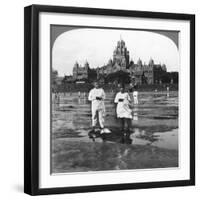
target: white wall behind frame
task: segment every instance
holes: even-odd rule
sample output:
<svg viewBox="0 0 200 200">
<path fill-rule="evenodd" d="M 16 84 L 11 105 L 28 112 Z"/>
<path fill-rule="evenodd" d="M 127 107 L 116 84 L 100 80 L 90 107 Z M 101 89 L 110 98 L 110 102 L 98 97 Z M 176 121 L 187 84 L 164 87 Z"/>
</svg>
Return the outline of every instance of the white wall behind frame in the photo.
<svg viewBox="0 0 200 200">
<path fill-rule="evenodd" d="M 195 44 L 200 44 L 199 38 L 200 32 L 200 27 L 198 24 L 200 17 L 200 9 L 198 0 L 183 1 L 177 0 L 159 1 L 161 0 L 142 0 L 138 1 L 128 0 L 120 1 L 108 0 L 86 0 L 82 1 L 78 0 L 36 0 L 32 1 L 28 0 L 21 0 L 15 1 L 13 0 L 1 1 L 1 14 L 0 12 L 1 30 L 0 34 L 1 42 L 0 48 L 1 54 L 1 70 L 0 89 L 1 93 L 0 104 L 1 130 L 0 151 L 1 160 L 0 171 L 1 179 L 0 177 L 1 199 L 18 199 L 22 200 L 34 198 L 22 193 L 23 187 L 23 7 L 32 4 L 44 4 L 93 7 L 140 10 L 144 10 L 166 12 L 196 13 L 197 28 L 196 35 L 198 37 Z M 189 199 L 197 199 L 200 194 L 200 174 L 198 169 L 200 168 L 200 144 L 199 146 L 200 137 L 198 133 L 196 136 L 197 146 L 196 151 L 197 149 L 197 186 L 193 187 L 183 187 L 142 190 L 136 190 L 82 194 L 60 195 L 55 196 L 53 195 L 47 197 L 49 199 L 70 199 L 74 200 L 79 199 L 83 200 L 104 199 L 124 199 L 154 199 L 154 200 L 162 198 L 162 200 L 176 199 L 180 199 L 184 200 Z M 196 133 L 200 131 L 200 103 L 196 104 L 196 114 L 197 118 Z M 200 77 L 196 78 L 197 91 L 196 98 L 197 102 L 200 102 Z M 196 45 L 196 55 L 200 55 L 200 49 L 199 45 Z M 196 57 L 196 66 L 200 65 L 200 61 L 199 57 Z M 196 74 L 200 76 L 200 67 L 196 68 Z M 40 200 L 46 198 L 45 196 L 35 197 Z"/>
</svg>

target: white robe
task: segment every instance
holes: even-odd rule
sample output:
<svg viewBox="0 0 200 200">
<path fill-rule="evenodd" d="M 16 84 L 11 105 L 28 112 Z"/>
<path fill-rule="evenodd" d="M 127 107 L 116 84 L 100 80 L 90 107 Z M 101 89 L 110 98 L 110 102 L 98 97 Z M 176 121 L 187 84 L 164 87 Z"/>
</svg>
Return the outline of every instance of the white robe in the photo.
<svg viewBox="0 0 200 200">
<path fill-rule="evenodd" d="M 104 101 L 105 97 L 105 93 L 103 89 L 101 88 L 95 89 L 97 88 L 93 88 L 89 93 L 88 100 L 92 102 L 91 105 L 92 103 L 91 107 L 92 111 L 92 125 L 93 127 L 97 125 L 97 114 L 99 118 L 99 123 L 101 128 L 104 128 L 104 124 L 105 108 Z M 100 100 L 95 99 L 99 97 L 99 98 L 103 98 Z"/>
<path fill-rule="evenodd" d="M 138 104 L 138 91 L 134 91 L 133 94 L 133 96 L 134 104 Z"/>
<path fill-rule="evenodd" d="M 118 92 L 116 95 L 114 102 L 117 103 L 117 109 L 116 107 L 117 117 L 120 118 L 127 118 L 132 119 L 132 110 L 130 109 L 130 105 L 129 101 L 131 100 L 129 94 L 125 92 L 125 93 Z M 123 99 L 123 101 L 120 101 L 120 99 Z"/>
</svg>

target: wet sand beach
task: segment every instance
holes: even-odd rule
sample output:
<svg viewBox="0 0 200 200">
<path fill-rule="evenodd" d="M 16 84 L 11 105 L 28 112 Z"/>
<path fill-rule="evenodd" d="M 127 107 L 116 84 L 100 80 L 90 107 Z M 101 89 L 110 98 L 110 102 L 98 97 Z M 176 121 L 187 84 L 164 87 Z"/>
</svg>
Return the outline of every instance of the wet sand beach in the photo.
<svg viewBox="0 0 200 200">
<path fill-rule="evenodd" d="M 170 93 L 162 92 L 139 92 L 139 105 L 132 105 L 133 115 L 132 125 L 130 134 L 125 136 L 120 131 L 120 124 L 115 114 L 115 109 L 113 101 L 115 93 L 106 93 L 106 99 L 105 103 L 106 107 L 105 128 L 106 127 L 112 130 L 112 134 L 108 134 L 103 137 L 98 137 L 93 140 L 87 135 L 91 129 L 91 117 L 90 104 L 87 100 L 87 94 L 81 93 L 80 99 L 77 93 L 71 93 L 60 94 L 60 98 L 59 103 L 52 94 L 52 134 L 51 132 L 52 141 L 51 168 L 53 173 L 79 172 L 94 171 L 128 169 L 146 169 L 157 168 L 178 167 L 178 91 L 171 91 Z"/>
</svg>

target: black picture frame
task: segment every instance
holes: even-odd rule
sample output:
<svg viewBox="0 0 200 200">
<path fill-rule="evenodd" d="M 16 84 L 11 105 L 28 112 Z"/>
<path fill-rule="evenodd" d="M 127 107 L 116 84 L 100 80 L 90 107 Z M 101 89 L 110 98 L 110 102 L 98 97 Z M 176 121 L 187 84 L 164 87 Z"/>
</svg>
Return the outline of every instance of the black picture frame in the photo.
<svg viewBox="0 0 200 200">
<path fill-rule="evenodd" d="M 164 13 L 158 12 L 150 12 L 123 10 L 100 9 L 94 8 L 72 7 L 53 6 L 41 5 L 32 5 L 24 8 L 24 92 L 25 90 L 24 97 L 24 192 L 31 195 L 38 195 L 55 194 L 66 193 L 89 192 L 101 191 L 120 190 L 132 189 L 155 188 L 178 186 L 184 186 L 195 185 L 195 15 L 187 14 Z M 157 182 L 134 183 L 122 184 L 96 185 L 90 186 L 71 187 L 53 188 L 47 188 L 43 189 L 39 188 L 39 16 L 40 12 L 59 13 L 68 13 L 85 14 L 107 16 L 137 17 L 144 18 L 180 20 L 188 20 L 190 24 L 190 179 L 188 180 L 167 181 Z"/>
</svg>

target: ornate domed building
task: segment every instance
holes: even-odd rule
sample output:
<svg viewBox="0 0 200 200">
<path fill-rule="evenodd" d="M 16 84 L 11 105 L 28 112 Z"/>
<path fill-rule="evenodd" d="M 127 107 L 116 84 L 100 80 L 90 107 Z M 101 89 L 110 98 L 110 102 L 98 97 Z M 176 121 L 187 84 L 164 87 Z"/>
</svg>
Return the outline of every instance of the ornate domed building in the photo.
<svg viewBox="0 0 200 200">
<path fill-rule="evenodd" d="M 120 70 L 122 70 L 122 71 L 126 69 L 127 69 L 127 68 L 129 64 L 129 52 L 126 47 L 125 43 L 121 38 L 120 41 L 117 42 L 117 45 L 113 53 L 113 63 L 118 65 L 120 66 Z"/>
<path fill-rule="evenodd" d="M 135 64 L 133 60 L 130 61 L 130 56 L 128 51 L 124 40 L 120 39 L 117 43 L 117 45 L 114 50 L 113 53 L 113 58 L 109 60 L 107 64 L 102 66 L 95 69 L 97 75 L 97 79 L 104 78 L 110 74 L 120 71 L 122 71 L 129 74 L 129 76 L 131 80 L 134 84 L 153 84 L 159 82 L 159 74 L 161 74 L 166 73 L 167 69 L 165 64 L 161 65 L 162 64 L 155 64 L 153 59 L 151 57 L 148 64 L 143 63 L 141 59 L 139 58 L 136 64 Z M 74 80 L 83 80 L 89 79 L 91 68 L 90 70 L 89 63 L 87 62 L 85 63 L 83 68 L 76 62 L 73 69 L 73 76 Z"/>
</svg>

